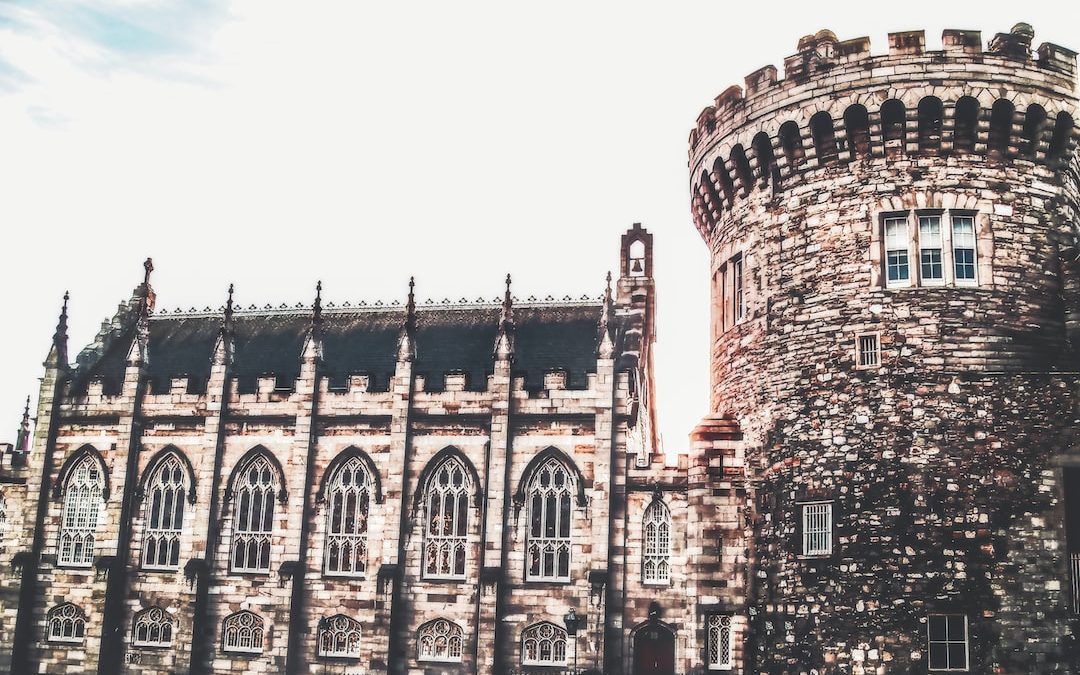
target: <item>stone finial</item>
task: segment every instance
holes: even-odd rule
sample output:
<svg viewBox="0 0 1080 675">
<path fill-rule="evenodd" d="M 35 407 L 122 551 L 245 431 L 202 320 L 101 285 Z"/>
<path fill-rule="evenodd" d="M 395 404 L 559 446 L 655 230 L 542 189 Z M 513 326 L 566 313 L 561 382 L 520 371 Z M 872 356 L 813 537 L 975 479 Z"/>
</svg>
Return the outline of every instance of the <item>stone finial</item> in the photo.
<svg viewBox="0 0 1080 675">
<path fill-rule="evenodd" d="M 321 324 L 322 320 L 322 302 L 321 297 L 322 285 L 321 280 L 318 280 L 316 288 L 316 296 L 313 305 L 313 310 L 312 321 L 313 325 Z"/>
<path fill-rule="evenodd" d="M 606 277 L 606 287 L 603 300 L 601 315 L 598 326 L 598 343 L 597 354 L 600 359 L 609 359 L 613 357 L 615 349 L 614 342 L 611 332 L 612 327 L 613 311 L 612 288 L 611 286 L 612 276 L 609 270 Z"/>
<path fill-rule="evenodd" d="M 148 257 L 144 262 L 144 281 L 143 283 L 147 286 L 149 286 L 150 278 L 152 272 L 154 268 L 152 258 Z"/>
<path fill-rule="evenodd" d="M 30 397 L 28 394 L 26 401 L 22 418 L 17 434 L 17 438 L 15 446 L 15 452 L 24 455 L 29 452 L 30 426 Z"/>
<path fill-rule="evenodd" d="M 403 323 L 398 345 L 398 362 L 408 362 L 415 359 L 415 335 L 417 324 L 415 298 L 415 277 L 410 277 L 406 308 L 406 312 Z"/>
<path fill-rule="evenodd" d="M 231 329 L 234 316 L 234 284 L 230 283 L 228 290 L 227 301 L 225 307 L 224 313 L 223 328 Z"/>
<path fill-rule="evenodd" d="M 46 367 L 68 367 L 68 353 L 67 349 L 68 339 L 68 304 L 70 296 L 69 292 L 65 291 L 61 310 L 49 354 L 45 363 Z"/>
<path fill-rule="evenodd" d="M 232 351 L 232 337 L 234 326 L 234 285 L 230 283 L 221 326 L 218 337 L 215 343 L 212 358 L 212 364 L 219 366 L 231 363 Z"/>
<path fill-rule="evenodd" d="M 507 274 L 505 282 L 506 287 L 499 320 L 499 327 L 495 345 L 495 359 L 501 361 L 513 359 L 514 341 L 513 336 L 514 330 L 511 288 L 511 275 Z"/>
<path fill-rule="evenodd" d="M 322 286 L 321 280 L 317 282 L 315 299 L 313 303 L 311 322 L 304 345 L 302 353 L 302 359 L 306 361 L 320 360 L 322 355 L 321 336 L 323 320 L 322 311 L 323 311 L 321 298 Z"/>
</svg>

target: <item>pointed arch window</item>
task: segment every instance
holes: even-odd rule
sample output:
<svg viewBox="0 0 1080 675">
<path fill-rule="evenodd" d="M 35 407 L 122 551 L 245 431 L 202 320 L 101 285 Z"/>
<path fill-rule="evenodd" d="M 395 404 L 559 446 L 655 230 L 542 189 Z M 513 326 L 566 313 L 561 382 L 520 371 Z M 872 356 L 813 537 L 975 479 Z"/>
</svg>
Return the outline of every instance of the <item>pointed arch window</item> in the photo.
<svg viewBox="0 0 1080 675">
<path fill-rule="evenodd" d="M 99 524 L 103 498 L 104 479 L 100 465 L 93 456 L 87 454 L 71 469 L 64 491 L 64 499 L 59 541 L 58 563 L 65 566 L 78 567 L 90 567 L 93 563 L 96 547 L 96 535 Z"/>
<path fill-rule="evenodd" d="M 47 628 L 47 638 L 49 642 L 81 643 L 85 637 L 86 617 L 80 608 L 70 603 L 64 603 L 49 610 L 46 620 Z"/>
<path fill-rule="evenodd" d="M 463 629 L 458 625 L 445 619 L 439 619 L 423 624 L 418 631 L 418 660 L 432 662 L 461 662 L 464 649 Z"/>
<path fill-rule="evenodd" d="M 643 582 L 647 584 L 665 585 L 670 582 L 671 554 L 671 520 L 670 511 L 661 499 L 655 499 L 646 509 L 643 518 L 644 553 L 642 557 L 642 572 Z"/>
<path fill-rule="evenodd" d="M 263 455 L 256 455 L 239 474 L 235 488 L 236 515 L 232 551 L 232 570 L 242 572 L 268 572 L 270 568 L 270 558 L 277 485 L 276 471 L 267 457 Z"/>
<path fill-rule="evenodd" d="M 734 666 L 734 633 L 732 627 L 732 617 L 728 615 L 712 615 L 707 618 L 707 666 L 709 670 L 732 670 Z"/>
<path fill-rule="evenodd" d="M 146 609 L 136 614 L 133 623 L 133 645 L 139 647 L 167 647 L 172 644 L 174 628 L 173 618 L 163 609 L 155 606 Z"/>
<path fill-rule="evenodd" d="M 428 483 L 425 505 L 424 575 L 429 578 L 464 578 L 467 554 L 469 523 L 469 500 L 472 489 L 469 473 L 459 458 L 451 456 L 443 460 L 434 471 Z"/>
<path fill-rule="evenodd" d="M 179 566 L 180 544 L 187 491 L 186 474 L 179 458 L 170 453 L 155 467 L 149 480 L 148 495 L 144 502 L 144 516 L 145 530 L 142 565 L 144 569 L 175 570 Z"/>
<path fill-rule="evenodd" d="M 549 622 L 542 622 L 525 629 L 522 634 L 522 665 L 532 665 L 563 666 L 567 665 L 567 633 L 564 629 Z"/>
<path fill-rule="evenodd" d="M 264 643 L 265 625 L 263 619 L 250 611 L 241 611 L 228 616 L 223 623 L 223 651 L 234 653 L 261 653 Z"/>
<path fill-rule="evenodd" d="M 359 457 L 354 456 L 346 461 L 336 472 L 330 482 L 327 493 L 328 513 L 324 568 L 327 574 L 345 576 L 363 576 L 367 569 L 367 539 L 372 480 L 366 467 Z"/>
<path fill-rule="evenodd" d="M 361 623 L 347 616 L 339 614 L 325 619 L 321 623 L 319 631 L 319 655 L 326 657 L 360 657 L 361 639 Z"/>
<path fill-rule="evenodd" d="M 574 488 L 573 477 L 565 465 L 553 457 L 546 460 L 533 474 L 528 489 L 528 529 L 527 579 L 531 581 L 570 581 L 572 503 Z"/>
</svg>

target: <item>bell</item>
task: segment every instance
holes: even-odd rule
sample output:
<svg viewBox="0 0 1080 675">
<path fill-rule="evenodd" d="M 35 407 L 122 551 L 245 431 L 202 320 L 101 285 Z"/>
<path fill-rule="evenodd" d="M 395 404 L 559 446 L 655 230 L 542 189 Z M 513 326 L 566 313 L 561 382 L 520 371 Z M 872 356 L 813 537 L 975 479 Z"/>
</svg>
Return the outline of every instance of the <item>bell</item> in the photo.
<svg viewBox="0 0 1080 675">
<path fill-rule="evenodd" d="M 643 268 L 641 259 L 634 259 L 632 265 L 631 272 L 637 274 L 643 274 Z"/>
</svg>

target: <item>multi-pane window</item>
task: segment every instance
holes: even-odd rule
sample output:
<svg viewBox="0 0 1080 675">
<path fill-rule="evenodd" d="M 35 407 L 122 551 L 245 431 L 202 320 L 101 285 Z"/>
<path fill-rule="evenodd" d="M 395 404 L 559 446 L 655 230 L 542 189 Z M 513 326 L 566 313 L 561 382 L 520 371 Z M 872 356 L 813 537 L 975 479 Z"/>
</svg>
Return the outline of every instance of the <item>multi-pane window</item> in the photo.
<svg viewBox="0 0 1080 675">
<path fill-rule="evenodd" d="M 927 621 L 928 637 L 928 666 L 931 671 L 965 671 L 969 670 L 968 657 L 968 635 L 967 616 L 960 614 L 930 614 Z"/>
<path fill-rule="evenodd" d="M 179 562 L 181 533 L 182 529 L 186 495 L 185 472 L 178 457 L 170 454 L 155 468 L 148 485 L 148 494 L 144 503 L 146 528 L 143 551 L 143 569 L 177 569 Z"/>
<path fill-rule="evenodd" d="M 828 555 L 832 553 L 832 502 L 816 502 L 801 505 L 802 511 L 802 554 L 807 555 Z"/>
<path fill-rule="evenodd" d="M 882 232 L 884 244 L 884 274 L 887 287 L 964 285 L 976 285 L 978 277 L 976 224 L 973 212 L 956 210 L 919 211 L 890 214 L 882 218 Z M 917 264 L 913 270 L 909 259 L 910 251 L 917 251 Z"/>
<path fill-rule="evenodd" d="M 549 458 L 534 473 L 528 488 L 528 515 L 527 580 L 570 581 L 572 497 L 574 489 L 572 477 L 564 464 L 556 458 Z"/>
<path fill-rule="evenodd" d="M 79 643 L 85 638 L 86 618 L 81 609 L 70 603 L 64 603 L 49 610 L 46 619 L 48 641 L 53 642 Z"/>
<path fill-rule="evenodd" d="M 60 532 L 58 564 L 76 567 L 90 567 L 93 562 L 96 544 L 96 533 L 98 529 L 104 483 L 104 479 L 99 464 L 93 456 L 86 455 L 72 468 L 65 488 L 62 521 Z"/>
<path fill-rule="evenodd" d="M 970 215 L 953 215 L 952 220 L 952 242 L 955 276 L 957 283 L 974 283 L 976 279 L 976 247 L 974 217 Z"/>
<path fill-rule="evenodd" d="M 562 666 L 567 665 L 567 633 L 564 629 L 549 622 L 542 622 L 525 629 L 522 634 L 522 665 L 547 665 Z"/>
<path fill-rule="evenodd" d="M 270 568 L 270 557 L 276 494 L 276 472 L 268 458 L 262 455 L 256 455 L 238 476 L 235 491 L 236 512 L 234 521 L 236 525 L 232 550 L 232 567 L 234 571 L 249 572 L 268 572 Z"/>
<path fill-rule="evenodd" d="M 471 481 L 465 467 L 457 457 L 446 457 L 433 473 L 428 483 L 425 502 L 426 514 L 424 568 L 424 575 L 429 578 L 463 578 L 465 574 Z"/>
<path fill-rule="evenodd" d="M 919 223 L 920 276 L 922 283 L 929 285 L 944 282 L 944 274 L 941 223 L 941 215 L 920 215 Z"/>
<path fill-rule="evenodd" d="M 172 645 L 174 623 L 172 617 L 160 607 L 151 607 L 136 614 L 133 623 L 133 645 L 143 647 L 166 647 Z"/>
<path fill-rule="evenodd" d="M 661 499 L 654 499 L 645 511 L 643 519 L 643 528 L 644 550 L 642 558 L 642 572 L 643 582 L 647 584 L 666 584 L 670 581 L 671 533 L 671 522 L 670 511 Z"/>
<path fill-rule="evenodd" d="M 437 619 L 421 626 L 418 632 L 418 660 L 423 661 L 448 662 L 461 662 L 464 646 L 463 631 L 457 624 L 443 619 Z"/>
<path fill-rule="evenodd" d="M 884 221 L 886 264 L 886 277 L 888 285 L 906 285 L 910 279 L 909 258 L 909 241 L 907 216 L 901 217 L 887 217 Z"/>
<path fill-rule="evenodd" d="M 856 362 L 857 368 L 863 369 L 874 368 L 880 365 L 880 355 L 879 338 L 877 333 L 866 333 L 857 335 L 855 340 L 856 352 Z"/>
<path fill-rule="evenodd" d="M 712 615 L 707 618 L 707 667 L 711 670 L 731 670 L 734 666 L 734 638 L 732 626 L 732 617 L 728 615 Z"/>
<path fill-rule="evenodd" d="M 255 653 L 261 653 L 263 648 L 265 627 L 263 619 L 250 611 L 241 611 L 228 616 L 223 623 L 223 651 L 228 652 Z"/>
<path fill-rule="evenodd" d="M 319 632 L 319 655 L 329 657 L 360 657 L 361 635 L 361 623 L 351 618 L 340 614 L 325 619 L 321 622 Z"/>
<path fill-rule="evenodd" d="M 327 574 L 347 576 L 363 576 L 367 569 L 367 544 L 368 522 L 372 484 L 372 478 L 360 458 L 354 456 L 346 461 L 337 471 L 331 480 L 328 492 L 327 536 L 325 548 L 325 570 Z"/>
</svg>

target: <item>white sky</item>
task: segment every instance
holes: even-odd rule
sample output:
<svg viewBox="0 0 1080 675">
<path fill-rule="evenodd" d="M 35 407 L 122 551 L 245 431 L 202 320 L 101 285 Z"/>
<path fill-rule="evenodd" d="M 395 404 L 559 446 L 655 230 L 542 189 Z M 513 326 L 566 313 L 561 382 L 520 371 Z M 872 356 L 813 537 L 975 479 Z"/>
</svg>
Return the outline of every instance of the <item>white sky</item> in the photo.
<svg viewBox="0 0 1080 675">
<path fill-rule="evenodd" d="M 777 3 L 501 2 L 299 2 L 176 0 L 0 0 L 0 250 L 5 258 L 0 307 L 8 318 L 0 358 L 0 440 L 13 440 L 26 394 L 35 394 L 64 290 L 72 290 L 70 344 L 72 359 L 141 279 L 143 258 L 153 256 L 159 307 L 220 305 L 231 281 L 242 304 L 310 300 L 318 278 L 332 301 L 401 298 L 413 273 L 422 297 L 497 296 L 504 273 L 513 272 L 517 296 L 599 293 L 606 270 L 616 270 L 620 233 L 637 220 L 654 233 L 659 304 L 657 352 L 661 425 L 668 451 L 684 450 L 687 433 L 707 410 L 708 318 L 706 251 L 689 218 L 686 139 L 700 109 L 747 73 L 792 53 L 799 37 L 827 26 L 842 39 L 870 35 L 874 53 L 884 52 L 887 32 L 926 28 L 929 49 L 939 47 L 942 28 L 981 29 L 984 40 L 1022 20 L 1034 25 L 1037 39 L 1080 49 L 1080 3 L 888 2 Z"/>
</svg>

